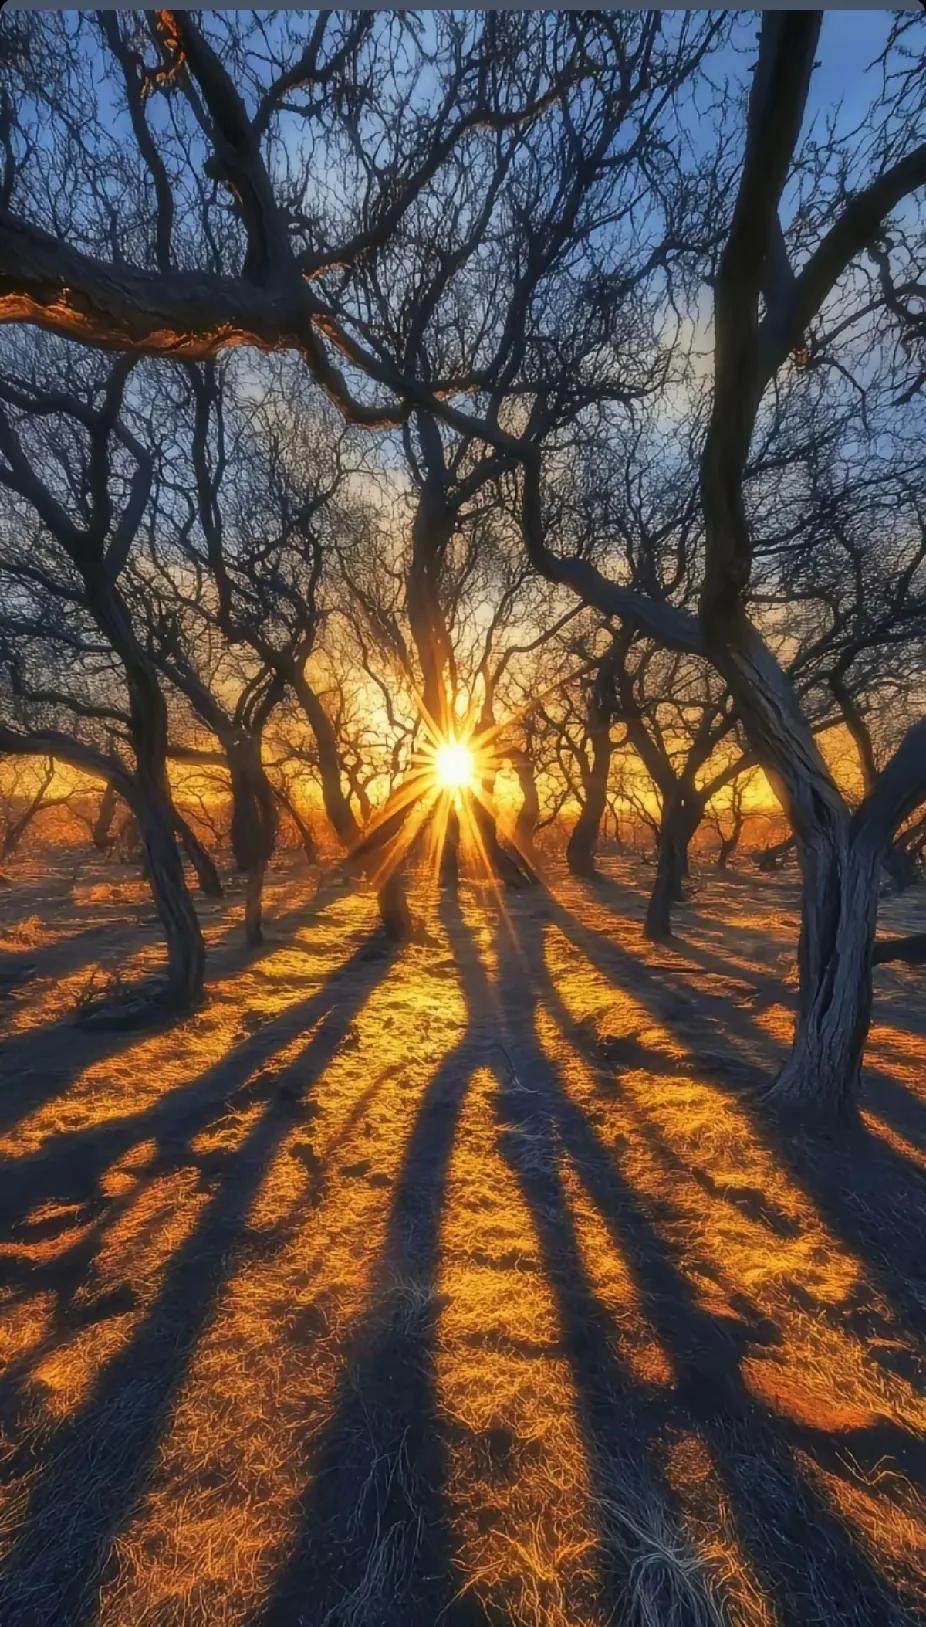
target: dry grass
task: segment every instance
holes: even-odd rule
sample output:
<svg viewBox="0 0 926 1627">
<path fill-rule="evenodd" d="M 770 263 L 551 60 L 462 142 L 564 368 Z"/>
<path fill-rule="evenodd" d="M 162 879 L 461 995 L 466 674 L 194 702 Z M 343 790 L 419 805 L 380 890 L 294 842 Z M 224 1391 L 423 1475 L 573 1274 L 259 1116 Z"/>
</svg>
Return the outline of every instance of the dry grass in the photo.
<svg viewBox="0 0 926 1627">
<path fill-rule="evenodd" d="M 2 1627 L 666 1627 L 901 1627 L 922 1619 L 924 1405 L 917 1340 L 926 1317 L 915 1199 L 922 1189 L 924 1011 L 915 981 L 883 973 L 863 1147 L 781 1145 L 754 1110 L 749 1081 L 769 1071 L 789 1012 L 790 891 L 777 882 L 708 884 L 686 913 L 685 942 L 657 953 L 641 943 L 636 878 L 514 901 L 507 925 L 482 891 L 429 916 L 429 944 L 392 957 L 378 944 L 370 899 L 345 891 L 307 917 L 298 872 L 281 871 L 271 890 L 267 950 L 245 958 L 227 909 L 205 917 L 215 966 L 208 1004 L 196 1021 L 149 1034 L 93 1035 L 68 1020 L 82 983 L 148 975 L 157 946 L 91 875 L 93 937 L 53 887 L 28 918 L 35 976 L 11 991 L 0 1115 L 7 1176 L 0 1190 Z"/>
</svg>

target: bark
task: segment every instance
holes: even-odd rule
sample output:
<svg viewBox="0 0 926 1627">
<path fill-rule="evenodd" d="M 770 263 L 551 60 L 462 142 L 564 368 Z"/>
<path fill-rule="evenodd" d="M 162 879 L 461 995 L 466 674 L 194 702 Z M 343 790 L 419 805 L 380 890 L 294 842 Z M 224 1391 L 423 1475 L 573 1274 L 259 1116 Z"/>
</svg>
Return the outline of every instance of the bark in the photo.
<svg viewBox="0 0 926 1627">
<path fill-rule="evenodd" d="M 431 472 L 420 494 L 412 527 L 412 553 L 406 580 L 406 607 L 422 678 L 422 698 L 427 718 L 442 737 L 450 732 L 451 719 L 446 682 L 452 663 L 451 645 L 440 597 L 440 588 L 443 563 L 454 529 L 455 515 L 444 499 L 442 457 L 439 440 L 433 426 L 421 423 L 422 435 L 430 456 Z"/>
<path fill-rule="evenodd" d="M 447 824 L 441 849 L 439 864 L 439 878 L 442 886 L 454 891 L 459 880 L 460 821 L 456 808 L 451 804 L 448 811 Z"/>
<path fill-rule="evenodd" d="M 611 726 L 616 703 L 615 680 L 624 677 L 624 663 L 629 640 L 625 630 L 616 636 L 599 665 L 588 698 L 586 731 L 591 753 L 590 759 L 582 751 L 580 761 L 584 798 L 582 808 L 566 847 L 567 863 L 573 874 L 592 878 L 596 872 L 595 857 L 601 822 L 607 807 L 608 782 L 612 755 Z"/>
<path fill-rule="evenodd" d="M 801 932 L 799 950 L 799 1010 L 791 1054 L 769 1094 L 772 1101 L 806 1118 L 845 1119 L 853 1117 L 860 1081 L 863 1052 L 871 1017 L 873 954 L 878 892 L 879 854 L 874 843 L 853 838 L 849 820 L 803 844 L 801 855 L 803 879 Z"/>
<path fill-rule="evenodd" d="M 346 848 L 352 849 L 357 843 L 362 833 L 343 789 L 336 732 L 320 700 L 303 673 L 293 672 L 291 676 L 292 686 L 310 725 L 315 741 L 323 804 L 326 815 L 336 835 Z"/>
<path fill-rule="evenodd" d="M 253 946 L 263 943 L 262 918 L 263 885 L 266 866 L 256 862 L 250 866 L 247 873 L 245 904 L 245 939 L 247 944 Z"/>
<path fill-rule="evenodd" d="M 146 876 L 164 932 L 167 951 L 169 999 L 178 1010 L 185 1011 L 196 1005 L 201 997 L 204 977 L 204 948 L 202 936 L 183 874 L 183 869 L 173 832 L 173 821 L 157 790 L 152 791 L 150 784 L 137 795 L 134 809 L 144 847 Z"/>
</svg>

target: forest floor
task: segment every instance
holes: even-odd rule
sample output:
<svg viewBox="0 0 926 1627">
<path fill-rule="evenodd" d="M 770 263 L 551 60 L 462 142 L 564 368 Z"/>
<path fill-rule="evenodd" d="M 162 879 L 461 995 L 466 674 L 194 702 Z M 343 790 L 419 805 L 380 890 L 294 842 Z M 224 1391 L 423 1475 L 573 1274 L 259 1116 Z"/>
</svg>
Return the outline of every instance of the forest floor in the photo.
<svg viewBox="0 0 926 1627">
<path fill-rule="evenodd" d="M 131 870 L 61 857 L 54 870 L 23 869 L 0 897 L 0 961 L 8 974 L 0 1062 L 0 1510 L 2 1627 L 702 1627 L 892 1627 L 924 1620 L 926 1406 L 919 1359 L 926 1316 L 926 1007 L 922 971 L 879 968 L 861 1126 L 826 1139 L 782 1138 L 756 1099 L 785 1048 L 794 1005 L 794 882 L 706 870 L 669 949 L 646 946 L 640 933 L 649 870 L 616 858 L 593 885 L 551 874 L 548 886 L 504 899 L 472 883 L 427 904 L 428 940 L 397 954 L 384 943 L 366 892 L 315 886 L 306 867 L 284 859 L 268 888 L 268 943 L 256 953 L 241 947 L 240 893 L 201 910 L 210 950 L 208 999 L 195 1018 L 153 1031 L 103 1033 L 76 1020 L 109 977 L 130 982 L 160 957 L 149 901 Z M 884 904 L 886 931 L 922 930 L 924 889 Z"/>
</svg>

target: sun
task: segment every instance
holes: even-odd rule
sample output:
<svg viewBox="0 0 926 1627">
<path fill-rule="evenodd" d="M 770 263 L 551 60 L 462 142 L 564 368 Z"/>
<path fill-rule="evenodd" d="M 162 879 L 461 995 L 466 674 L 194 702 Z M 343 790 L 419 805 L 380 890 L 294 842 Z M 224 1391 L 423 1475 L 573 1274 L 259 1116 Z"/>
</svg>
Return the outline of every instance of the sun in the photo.
<svg viewBox="0 0 926 1627">
<path fill-rule="evenodd" d="M 440 786 L 448 790 L 459 790 L 471 787 L 474 773 L 474 760 L 472 752 L 465 743 L 455 740 L 447 740 L 439 746 L 435 754 L 434 763 L 435 775 Z"/>
</svg>

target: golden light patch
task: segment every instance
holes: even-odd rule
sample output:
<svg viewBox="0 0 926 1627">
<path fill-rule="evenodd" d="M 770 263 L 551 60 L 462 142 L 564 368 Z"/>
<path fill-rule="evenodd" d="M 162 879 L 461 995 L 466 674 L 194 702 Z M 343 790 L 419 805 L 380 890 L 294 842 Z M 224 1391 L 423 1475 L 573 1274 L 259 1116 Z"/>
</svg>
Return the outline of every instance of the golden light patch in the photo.
<svg viewBox="0 0 926 1627">
<path fill-rule="evenodd" d="M 457 740 L 447 740 L 440 744 L 435 752 L 434 763 L 435 774 L 439 785 L 444 789 L 457 790 L 470 788 L 473 782 L 475 770 L 475 763 L 473 753 L 465 742 Z"/>
<path fill-rule="evenodd" d="M 591 1618 L 597 1535 L 588 1512 L 589 1483 L 570 1370 L 562 1344 L 555 1298 L 547 1277 L 533 1217 L 497 1141 L 496 1075 L 481 1067 L 471 1079 L 456 1138 L 442 1230 L 439 1334 L 436 1360 L 441 1422 L 448 1450 L 448 1484 L 462 1590 L 475 1596 L 489 1616 L 499 1614 L 530 1627 L 568 1627 Z"/>
</svg>

